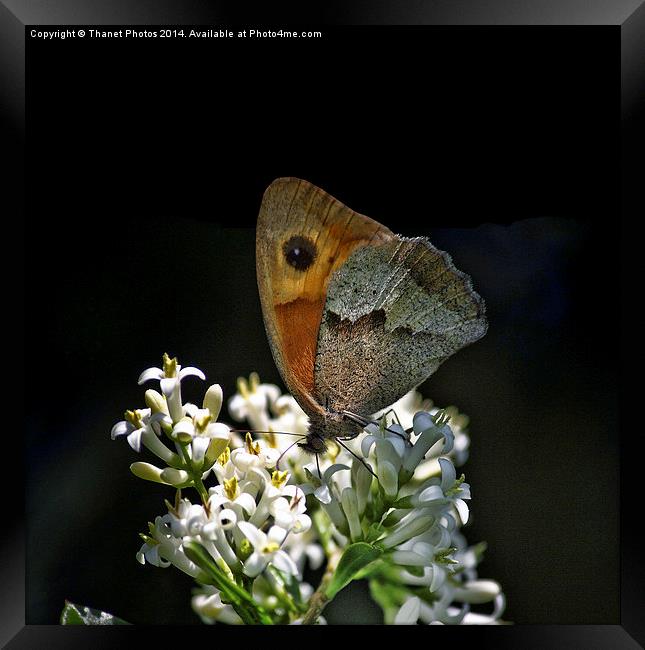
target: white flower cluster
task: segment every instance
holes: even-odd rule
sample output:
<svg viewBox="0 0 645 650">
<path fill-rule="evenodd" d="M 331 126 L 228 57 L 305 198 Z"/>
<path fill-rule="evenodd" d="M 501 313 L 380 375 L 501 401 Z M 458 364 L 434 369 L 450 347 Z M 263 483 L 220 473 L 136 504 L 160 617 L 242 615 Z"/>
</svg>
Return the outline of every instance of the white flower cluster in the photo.
<svg viewBox="0 0 645 650">
<path fill-rule="evenodd" d="M 151 523 L 136 559 L 161 567 L 175 566 L 198 582 L 192 601 L 193 608 L 205 623 L 325 623 L 321 613 L 328 600 L 352 579 L 368 579 L 371 595 L 383 610 L 386 623 L 499 623 L 505 599 L 497 582 L 476 578 L 483 545 L 469 547 L 459 529 L 467 522 L 470 487 L 454 470 L 468 454 L 467 419 L 454 409 L 436 410 L 413 391 L 389 409 L 397 420 L 376 414 L 362 436 L 342 446 L 330 441 L 328 452 L 314 461 L 286 433 L 306 435 L 308 419 L 291 395 L 281 395 L 277 386 L 261 384 L 257 375 L 238 380 L 238 393 L 229 400 L 230 415 L 260 433 L 241 438 L 225 424 L 217 422 L 223 399 L 221 388 L 214 384 L 207 391 L 201 408 L 181 400 L 181 380 L 190 374 L 205 379 L 200 369 L 184 368 L 165 354 L 163 368 L 145 370 L 138 383 L 157 378 L 162 392 L 146 391 L 146 409 L 127 411 L 124 420 L 113 427 L 112 438 L 124 436 L 137 452 L 144 446 L 166 464 L 164 468 L 142 462 L 131 465 L 134 475 L 178 488 L 174 504 L 167 503 L 168 512 Z M 327 566 L 317 591 L 304 581 L 306 571 Z M 196 489 L 201 501 L 193 504 L 180 493 L 187 488 Z M 493 603 L 493 612 L 473 612 L 470 605 Z M 215 484 L 207 488 L 205 482 L 214 479 Z M 343 559 L 352 553 L 352 562 Z"/>
<path fill-rule="evenodd" d="M 139 452 L 142 444 L 170 466 L 163 469 L 147 463 L 134 463 L 131 467 L 134 474 L 142 478 L 183 488 L 195 487 L 203 500 L 195 505 L 178 493 L 174 505 L 167 503 L 168 512 L 151 523 L 136 559 L 164 568 L 173 565 L 203 584 L 205 577 L 203 569 L 190 558 L 185 547 L 190 541 L 201 545 L 230 585 L 243 584 L 253 599 L 275 618 L 289 620 L 289 612 L 301 613 L 305 600 L 311 593 L 311 587 L 303 583 L 298 565 L 284 549 L 291 537 L 308 532 L 312 521 L 306 513 L 305 495 L 299 487 L 289 483 L 290 472 L 274 470 L 280 452 L 262 440 L 254 440 L 248 432 L 242 444 L 227 425 L 215 422 L 222 404 L 222 391 L 218 384 L 211 386 L 206 393 L 202 408 L 181 401 L 181 380 L 190 374 L 205 378 L 197 368 L 181 369 L 176 360 L 164 355 L 164 369 L 152 368 L 144 371 L 138 380 L 140 384 L 150 379 L 160 379 L 162 394 L 148 390 L 145 397 L 150 408 L 126 412 L 126 419 L 112 427 L 112 438 L 126 436 L 132 448 Z M 208 618 L 236 624 L 243 621 L 230 604 L 223 603 L 221 591 L 212 585 L 205 584 L 194 601 Z M 174 453 L 159 439 L 163 432 L 176 448 Z M 207 490 L 203 482 L 212 474 L 218 483 Z M 298 594 L 288 590 L 297 584 Z"/>
<path fill-rule="evenodd" d="M 467 431 L 468 418 L 453 407 L 438 409 L 416 391 L 411 391 L 399 401 L 373 417 L 379 424 L 369 424 L 365 435 L 347 444 L 345 449 L 330 442 L 327 454 L 312 462 L 310 457 L 292 446 L 292 441 L 276 433 L 268 435 L 287 459 L 304 493 L 313 495 L 329 526 L 328 556 L 354 542 L 367 540 L 385 552 L 372 569 L 369 577 L 372 596 L 383 607 L 386 623 L 467 624 L 490 624 L 499 622 L 505 606 L 505 598 L 497 581 L 477 579 L 476 567 L 486 545 L 468 546 L 459 529 L 468 522 L 470 486 L 457 476 L 455 468 L 467 460 L 470 441 Z M 238 381 L 238 392 L 229 402 L 229 411 L 238 420 L 245 419 L 259 430 L 307 432 L 306 417 L 291 395 L 281 395 L 278 386 L 261 383 L 253 374 L 249 381 Z M 471 612 L 471 605 L 492 603 L 492 613 Z M 382 419 L 387 413 L 394 414 L 395 423 Z"/>
</svg>

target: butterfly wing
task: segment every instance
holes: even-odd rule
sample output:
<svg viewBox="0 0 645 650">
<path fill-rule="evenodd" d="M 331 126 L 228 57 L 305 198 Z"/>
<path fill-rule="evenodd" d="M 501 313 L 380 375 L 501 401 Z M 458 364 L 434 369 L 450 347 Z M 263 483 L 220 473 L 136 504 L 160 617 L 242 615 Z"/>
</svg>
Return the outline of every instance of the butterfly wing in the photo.
<svg viewBox="0 0 645 650">
<path fill-rule="evenodd" d="M 319 188 L 306 181 L 294 178 L 279 178 L 268 187 L 263 197 L 257 224 L 256 245 L 256 264 L 258 285 L 266 331 L 275 362 L 289 390 L 308 414 L 322 413 L 323 409 L 314 397 L 314 367 L 318 337 L 329 279 L 359 247 L 395 239 L 395 235 L 376 221 L 355 212 Z"/>
<path fill-rule="evenodd" d="M 335 411 L 349 410 L 364 415 L 369 415 L 393 403 L 436 371 L 440 364 L 458 350 L 483 336 L 487 329 L 483 299 L 473 290 L 469 276 L 457 270 L 448 254 L 437 249 L 425 238 L 396 238 L 381 245 L 361 248 L 353 252 L 330 280 L 317 343 L 314 396 L 318 402 L 326 403 Z"/>
</svg>

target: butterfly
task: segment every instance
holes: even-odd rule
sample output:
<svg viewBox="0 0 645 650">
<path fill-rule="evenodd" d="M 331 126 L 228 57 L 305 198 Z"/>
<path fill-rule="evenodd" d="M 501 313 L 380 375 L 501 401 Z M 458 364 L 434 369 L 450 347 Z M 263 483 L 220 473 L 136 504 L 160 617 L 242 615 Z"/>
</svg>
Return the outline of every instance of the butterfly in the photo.
<svg viewBox="0 0 645 650">
<path fill-rule="evenodd" d="M 368 416 L 390 405 L 428 378 L 452 354 L 486 334 L 485 303 L 472 287 L 469 276 L 455 268 L 450 256 L 434 247 L 426 237 L 407 238 L 395 234 L 380 223 L 354 211 L 315 185 L 297 178 L 276 178 L 265 191 L 259 212 L 256 234 L 256 272 L 264 322 L 272 354 L 286 386 L 310 420 L 306 441 L 298 445 L 313 454 L 324 453 L 329 439 L 346 440 L 356 437 L 370 420 Z"/>
</svg>

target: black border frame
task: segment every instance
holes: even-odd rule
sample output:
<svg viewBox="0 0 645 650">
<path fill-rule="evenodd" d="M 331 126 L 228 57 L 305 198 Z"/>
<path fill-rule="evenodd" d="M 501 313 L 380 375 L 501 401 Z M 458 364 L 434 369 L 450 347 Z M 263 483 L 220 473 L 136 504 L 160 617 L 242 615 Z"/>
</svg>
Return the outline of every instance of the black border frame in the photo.
<svg viewBox="0 0 645 650">
<path fill-rule="evenodd" d="M 13 224 L 24 223 L 25 65 L 25 25 L 134 24 L 233 24 L 238 17 L 253 18 L 262 24 L 317 25 L 351 24 L 612 25 L 621 31 L 621 143 L 622 211 L 620 263 L 621 267 L 621 298 L 633 295 L 635 277 L 627 268 L 636 255 L 637 238 L 629 237 L 628 220 L 645 214 L 639 191 L 645 171 L 642 134 L 645 117 L 645 3 L 635 0 L 606 1 L 564 0 L 556 4 L 543 0 L 518 5 L 515 0 L 462 1 L 458 4 L 443 0 L 422 3 L 408 0 L 388 4 L 386 0 L 314 3 L 292 6 L 272 5 L 271 10 L 238 2 L 233 10 L 226 2 L 192 0 L 181 5 L 165 1 L 132 3 L 106 0 L 89 3 L 78 0 L 64 0 L 54 6 L 33 1 L 1 0 L 0 5 L 0 89 L 8 132 L 3 138 L 5 156 L 10 160 L 2 202 L 12 201 L 14 208 L 1 210 Z M 645 642 L 645 569 L 638 543 L 639 496 L 633 488 L 639 468 L 639 432 L 628 428 L 624 416 L 621 425 L 621 625 L 528 626 L 449 628 L 463 638 L 499 648 L 634 648 Z M 95 646 L 103 648 L 129 643 L 133 628 L 67 628 L 60 626 L 25 626 L 24 511 L 14 512 L 14 520 L 4 527 L 0 557 L 1 581 L 5 595 L 0 611 L 0 642 L 11 648 Z M 629 315 L 626 299 L 621 301 L 621 360 L 626 366 Z M 18 284 L 5 283 L 7 304 L 22 305 L 23 294 L 17 291 Z M 333 629 L 316 628 L 319 643 L 324 643 Z M 629 405 L 625 382 L 621 383 L 621 407 Z M 235 631 L 235 642 L 245 642 L 249 632 Z M 152 628 L 143 630 L 148 643 L 157 635 Z M 191 643 L 200 638 L 200 629 L 191 628 Z M 263 629 L 263 640 L 271 642 L 271 633 Z M 381 627 L 379 635 L 395 633 Z M 15 277 L 15 263 L 11 263 L 11 277 Z M 168 628 L 158 628 L 166 638 Z M 218 630 L 218 639 L 229 634 Z M 14 367 L 24 366 L 20 357 Z M 15 340 L 22 340 L 22 327 Z"/>
</svg>

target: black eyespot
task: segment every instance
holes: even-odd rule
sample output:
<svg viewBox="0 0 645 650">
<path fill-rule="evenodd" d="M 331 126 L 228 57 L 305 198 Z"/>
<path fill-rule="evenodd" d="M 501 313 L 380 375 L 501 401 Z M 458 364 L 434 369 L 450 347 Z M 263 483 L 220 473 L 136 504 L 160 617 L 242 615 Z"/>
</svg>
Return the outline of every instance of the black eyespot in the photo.
<svg viewBox="0 0 645 650">
<path fill-rule="evenodd" d="M 307 238 L 300 236 L 293 236 L 283 244 L 283 253 L 288 264 L 300 271 L 304 271 L 312 265 L 316 256 L 316 248 L 313 242 Z"/>
</svg>

